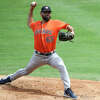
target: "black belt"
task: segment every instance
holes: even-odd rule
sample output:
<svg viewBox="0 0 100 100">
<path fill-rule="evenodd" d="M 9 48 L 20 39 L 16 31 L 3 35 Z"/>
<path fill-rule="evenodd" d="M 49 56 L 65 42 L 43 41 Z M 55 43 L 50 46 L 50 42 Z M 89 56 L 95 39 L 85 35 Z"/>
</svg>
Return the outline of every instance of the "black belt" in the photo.
<svg viewBox="0 0 100 100">
<path fill-rule="evenodd" d="M 37 54 L 47 56 L 52 55 L 52 54 L 56 52 L 54 51 L 47 53 L 43 53 L 36 51 L 34 52 Z"/>
</svg>

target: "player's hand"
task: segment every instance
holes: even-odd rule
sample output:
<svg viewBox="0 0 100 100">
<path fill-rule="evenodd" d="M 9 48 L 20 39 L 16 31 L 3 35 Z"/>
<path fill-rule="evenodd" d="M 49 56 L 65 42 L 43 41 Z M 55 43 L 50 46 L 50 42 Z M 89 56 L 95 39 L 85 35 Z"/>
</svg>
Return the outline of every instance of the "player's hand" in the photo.
<svg viewBox="0 0 100 100">
<path fill-rule="evenodd" d="M 65 28 L 72 33 L 74 35 L 75 34 L 74 31 L 73 27 L 69 25 Z"/>
</svg>

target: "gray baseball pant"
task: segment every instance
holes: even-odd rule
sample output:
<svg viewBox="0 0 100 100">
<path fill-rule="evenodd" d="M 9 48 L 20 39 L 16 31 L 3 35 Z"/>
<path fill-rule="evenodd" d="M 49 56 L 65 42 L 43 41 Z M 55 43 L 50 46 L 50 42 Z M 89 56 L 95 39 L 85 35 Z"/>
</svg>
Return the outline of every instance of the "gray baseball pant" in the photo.
<svg viewBox="0 0 100 100">
<path fill-rule="evenodd" d="M 27 75 L 31 73 L 36 69 L 41 66 L 47 64 L 59 70 L 61 77 L 62 80 L 64 84 L 64 89 L 70 88 L 70 81 L 68 73 L 65 65 L 63 61 L 58 55 L 56 52 L 48 56 L 47 56 L 36 54 L 35 51 L 31 59 L 28 64 L 25 68 L 20 69 L 13 74 L 9 75 L 12 81 L 16 79 L 25 75 Z"/>
</svg>

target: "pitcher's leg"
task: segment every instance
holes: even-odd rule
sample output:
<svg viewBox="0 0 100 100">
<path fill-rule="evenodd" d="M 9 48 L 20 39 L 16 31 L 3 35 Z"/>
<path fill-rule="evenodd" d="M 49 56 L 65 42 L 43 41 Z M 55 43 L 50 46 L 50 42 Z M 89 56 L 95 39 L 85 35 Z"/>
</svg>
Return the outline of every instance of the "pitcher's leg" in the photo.
<svg viewBox="0 0 100 100">
<path fill-rule="evenodd" d="M 34 71 L 34 70 L 44 64 L 41 62 L 41 58 L 35 55 L 33 55 L 27 66 L 24 68 L 20 69 L 13 74 L 12 74 L 9 76 L 11 80 L 11 81 L 16 79 L 25 75 L 27 75 Z"/>
<path fill-rule="evenodd" d="M 70 81 L 68 73 L 65 65 L 62 59 L 61 59 L 56 53 L 52 55 L 49 60 L 49 64 L 55 68 L 57 68 L 59 71 L 61 75 L 61 79 L 63 80 L 64 85 L 64 89 L 70 88 Z"/>
</svg>

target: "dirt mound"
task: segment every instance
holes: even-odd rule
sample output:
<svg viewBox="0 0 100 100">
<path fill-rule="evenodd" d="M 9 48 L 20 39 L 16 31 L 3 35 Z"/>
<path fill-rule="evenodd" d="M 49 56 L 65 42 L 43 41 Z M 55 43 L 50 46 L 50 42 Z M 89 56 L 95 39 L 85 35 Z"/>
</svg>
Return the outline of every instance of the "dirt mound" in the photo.
<svg viewBox="0 0 100 100">
<path fill-rule="evenodd" d="M 64 89 L 62 81 L 58 78 L 46 78 L 34 77 L 26 76 L 28 77 L 23 77 L 17 80 L 12 82 L 11 84 L 1 85 L 0 86 L 0 100 L 71 100 L 71 99 L 63 97 L 63 89 Z M 71 79 L 72 86 L 72 90 L 78 95 L 78 100 L 100 100 L 100 82 L 95 81 L 83 80 Z M 0 77 L 4 77 L 2 76 L 0 76 Z"/>
</svg>

